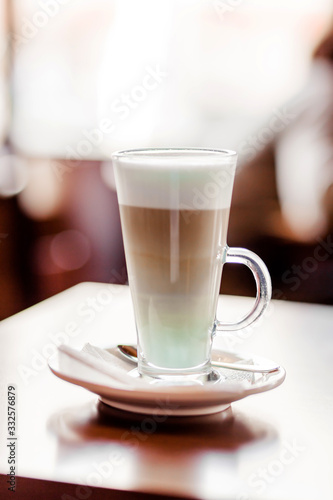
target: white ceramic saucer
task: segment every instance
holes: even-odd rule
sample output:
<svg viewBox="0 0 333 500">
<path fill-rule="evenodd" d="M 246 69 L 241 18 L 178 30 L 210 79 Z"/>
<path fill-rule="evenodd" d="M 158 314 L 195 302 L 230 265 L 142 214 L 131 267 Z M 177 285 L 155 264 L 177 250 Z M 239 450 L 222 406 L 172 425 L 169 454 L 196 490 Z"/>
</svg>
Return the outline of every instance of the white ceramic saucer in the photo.
<svg viewBox="0 0 333 500">
<path fill-rule="evenodd" d="M 250 395 L 270 390 L 280 385 L 285 377 L 285 371 L 281 366 L 279 370 L 268 374 L 254 373 L 229 369 L 215 368 L 221 379 L 217 382 L 208 382 L 197 385 L 171 385 L 147 384 L 147 387 L 140 385 L 135 386 L 135 381 L 137 377 L 137 370 L 133 368 L 133 364 L 124 360 L 117 355 L 117 351 L 115 347 L 106 350 L 114 355 L 115 365 L 120 372 L 133 376 L 133 386 L 128 386 L 107 375 L 82 365 L 74 360 L 64 360 L 59 351 L 49 359 L 49 367 L 54 374 L 62 379 L 85 388 L 90 391 L 100 396 L 101 401 L 115 408 L 131 412 L 149 415 L 188 416 L 195 416 L 212 414 L 227 409 L 231 403 Z M 254 356 L 244 355 L 218 350 L 213 350 L 213 360 L 222 360 L 230 362 L 250 362 L 256 365 L 272 363 L 268 360 Z"/>
</svg>

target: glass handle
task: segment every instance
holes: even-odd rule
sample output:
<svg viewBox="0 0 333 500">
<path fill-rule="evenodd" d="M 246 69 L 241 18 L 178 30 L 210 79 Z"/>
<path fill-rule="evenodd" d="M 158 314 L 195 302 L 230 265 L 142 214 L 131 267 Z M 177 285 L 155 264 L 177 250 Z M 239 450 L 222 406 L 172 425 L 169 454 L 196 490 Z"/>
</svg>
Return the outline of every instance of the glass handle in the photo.
<svg viewBox="0 0 333 500">
<path fill-rule="evenodd" d="M 261 258 L 251 251 L 243 248 L 231 248 L 227 247 L 226 252 L 225 263 L 238 263 L 246 265 L 252 272 L 256 283 L 257 290 L 255 303 L 251 311 L 242 318 L 237 323 L 223 323 L 216 319 L 216 327 L 217 331 L 235 331 L 247 327 L 259 318 L 263 313 L 268 305 L 271 298 L 272 291 L 271 280 L 268 270 Z"/>
</svg>

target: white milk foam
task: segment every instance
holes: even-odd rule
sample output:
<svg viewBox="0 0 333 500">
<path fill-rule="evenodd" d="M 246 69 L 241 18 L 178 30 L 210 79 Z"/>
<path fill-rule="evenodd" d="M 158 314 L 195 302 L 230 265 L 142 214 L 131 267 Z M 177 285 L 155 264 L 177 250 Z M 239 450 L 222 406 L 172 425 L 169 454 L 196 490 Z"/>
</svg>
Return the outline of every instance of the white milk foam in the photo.
<svg viewBox="0 0 333 500">
<path fill-rule="evenodd" d="M 180 157 L 179 161 L 175 161 L 175 156 L 154 158 L 149 156 L 140 158 L 139 162 L 127 158 L 115 157 L 113 161 L 119 204 L 131 206 L 177 210 L 209 210 L 230 208 L 236 162 L 236 155 L 226 157 L 218 164 L 215 157 L 210 158 L 202 157 Z"/>
</svg>

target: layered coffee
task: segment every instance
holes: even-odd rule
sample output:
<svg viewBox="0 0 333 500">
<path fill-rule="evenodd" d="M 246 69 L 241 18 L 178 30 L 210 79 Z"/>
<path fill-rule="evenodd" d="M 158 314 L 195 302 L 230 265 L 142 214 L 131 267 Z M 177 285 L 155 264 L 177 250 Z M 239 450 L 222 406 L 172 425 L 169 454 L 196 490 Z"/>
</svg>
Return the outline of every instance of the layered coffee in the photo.
<svg viewBox="0 0 333 500">
<path fill-rule="evenodd" d="M 216 374 L 212 367 L 211 349 L 215 332 L 232 331 L 247 327 L 262 315 L 271 297 L 271 283 L 267 268 L 257 255 L 246 249 L 228 247 L 226 242 L 230 207 L 237 156 L 235 152 L 226 150 L 221 151 L 191 148 L 171 149 L 143 149 L 117 152 L 112 154 L 132 301 L 134 306 L 138 346 L 138 374 L 149 377 L 149 382 L 173 384 L 204 383 L 216 379 Z M 216 313 L 222 269 L 225 262 L 245 264 L 252 272 L 257 284 L 257 297 L 255 305 L 248 314 L 234 323 L 223 323 L 216 318 Z"/>
<path fill-rule="evenodd" d="M 115 173 L 126 259 L 137 330 L 139 357 L 139 372 L 147 374 L 183 371 L 203 373 L 210 370 L 212 335 L 215 325 L 215 316 L 223 263 L 235 166 L 235 157 L 214 152 L 200 151 L 187 155 L 175 150 L 167 151 L 136 152 L 116 158 Z"/>
</svg>

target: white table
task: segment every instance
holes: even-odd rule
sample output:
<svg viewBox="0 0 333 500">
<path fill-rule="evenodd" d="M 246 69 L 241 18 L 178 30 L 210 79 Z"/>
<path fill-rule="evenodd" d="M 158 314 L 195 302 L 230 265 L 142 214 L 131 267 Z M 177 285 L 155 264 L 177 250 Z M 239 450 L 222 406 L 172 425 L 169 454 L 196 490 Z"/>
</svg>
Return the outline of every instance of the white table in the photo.
<svg viewBox="0 0 333 500">
<path fill-rule="evenodd" d="M 255 353 L 279 362 L 288 371 L 285 382 L 273 391 L 249 397 L 232 405 L 233 418 L 225 423 L 221 414 L 184 420 L 183 424 L 158 425 L 154 434 L 143 433 L 139 423 L 105 416 L 99 410 L 96 396 L 78 387 L 59 380 L 48 369 L 45 359 L 55 351 L 55 344 L 65 342 L 78 349 L 87 341 L 103 347 L 114 344 L 135 342 L 135 330 L 128 287 L 95 283 L 83 283 L 2 322 L 0 326 L 1 405 L 0 472 L 7 475 L 9 469 L 6 450 L 7 384 L 15 384 L 17 396 L 18 435 L 16 452 L 17 474 L 31 480 L 27 483 L 18 478 L 15 498 L 30 498 L 28 491 L 47 491 L 50 498 L 60 498 L 65 492 L 75 498 L 90 497 L 96 491 L 93 486 L 103 487 L 94 498 L 108 498 L 106 490 L 113 489 L 111 498 L 150 498 L 149 494 L 209 499 L 326 500 L 333 498 L 333 328 L 333 307 L 273 301 L 272 307 L 257 328 L 249 329 L 232 338 L 216 338 L 215 343 L 217 347 Z M 227 296 L 220 299 L 219 315 L 226 320 L 246 311 L 253 299 Z M 0 490 L 5 493 L 7 487 L 2 476 Z M 88 489 L 79 490 L 77 485 L 88 485 Z M 37 478 L 55 483 L 37 482 Z"/>
</svg>

